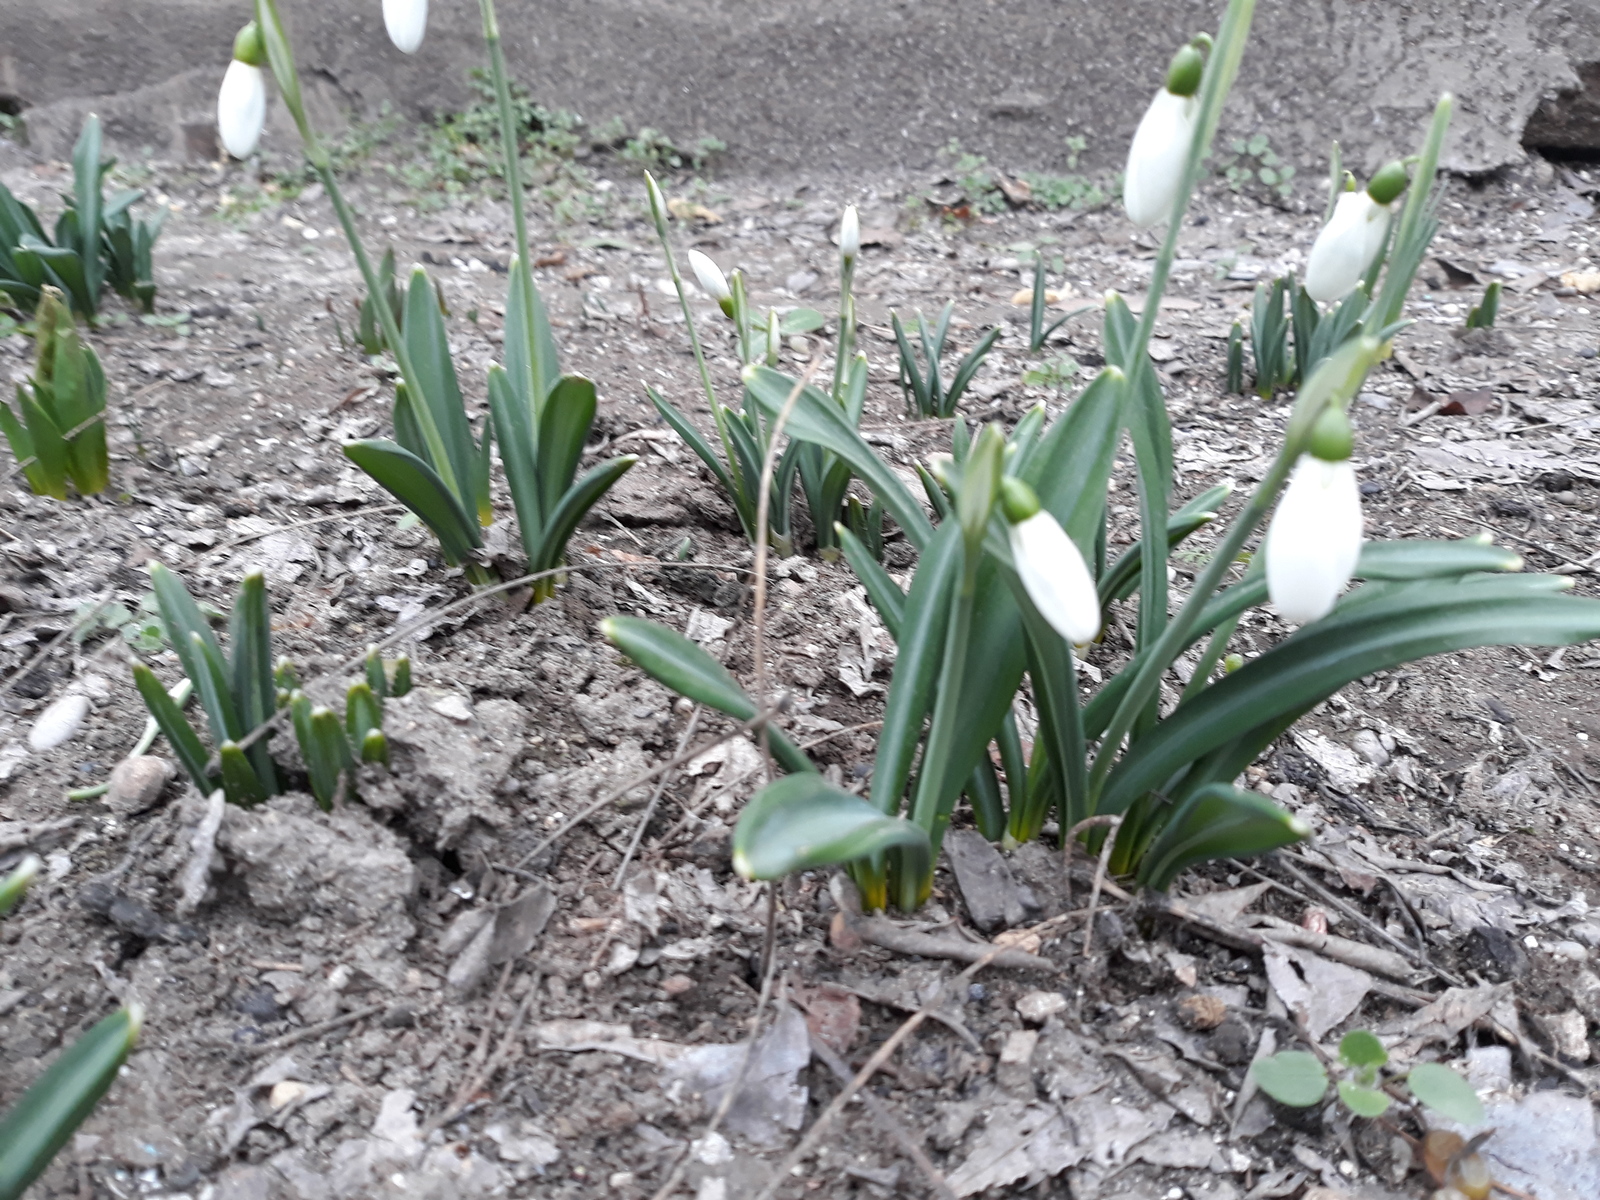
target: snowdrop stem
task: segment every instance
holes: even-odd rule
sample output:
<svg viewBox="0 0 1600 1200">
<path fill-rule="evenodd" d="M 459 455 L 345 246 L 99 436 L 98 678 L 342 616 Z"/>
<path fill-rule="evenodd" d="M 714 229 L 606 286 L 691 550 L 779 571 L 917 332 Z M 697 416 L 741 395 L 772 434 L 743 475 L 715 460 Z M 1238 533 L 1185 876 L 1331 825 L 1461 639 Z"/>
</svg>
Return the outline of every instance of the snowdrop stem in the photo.
<svg viewBox="0 0 1600 1200">
<path fill-rule="evenodd" d="M 853 300 L 853 279 L 856 263 L 856 257 L 844 257 L 841 262 L 838 327 L 832 395 L 836 403 L 843 404 L 845 385 L 853 356 L 856 331 L 855 307 Z"/>
<path fill-rule="evenodd" d="M 1255 0 L 1230 0 L 1207 64 L 1200 92 L 1201 109 L 1195 125 L 1181 184 L 1163 244 L 1155 262 L 1148 294 L 1129 356 L 1124 366 L 1131 378 L 1136 369 L 1143 369 L 1159 306 L 1175 258 L 1184 214 L 1196 187 L 1225 102 L 1237 73 L 1253 18 Z"/>
<path fill-rule="evenodd" d="M 520 137 L 515 118 L 494 0 L 479 0 L 484 40 L 489 53 L 491 76 L 499 114 L 502 144 L 505 158 L 505 179 L 512 210 L 515 239 L 520 268 L 525 274 L 524 282 L 529 295 L 533 296 L 532 261 L 530 256 L 524 194 L 520 170 Z"/>
<path fill-rule="evenodd" d="M 675 288 L 708 405 L 714 414 L 719 413 L 714 389 L 691 310 L 671 245 L 667 221 L 668 217 L 664 197 L 651 174 L 647 171 L 645 175 L 650 211 L 671 280 Z"/>
<path fill-rule="evenodd" d="M 1169 623 L 1134 676 L 1102 738 L 1089 777 L 1089 812 L 1095 812 L 1107 776 L 1136 720 L 1156 696 L 1162 675 L 1184 648 L 1207 601 L 1218 589 L 1254 531 L 1266 520 L 1295 463 L 1306 449 L 1317 420 L 1329 405 L 1346 405 L 1359 389 L 1380 350 L 1376 337 L 1353 337 L 1320 364 L 1301 389 L 1287 425 L 1283 445 L 1242 512 L 1231 525 L 1199 575 L 1186 603 Z"/>
<path fill-rule="evenodd" d="M 1409 289 L 1427 246 L 1416 247 L 1418 228 L 1427 218 L 1442 145 L 1453 114 L 1454 98 L 1446 92 L 1437 103 L 1427 138 L 1415 166 L 1402 214 L 1392 237 L 1393 266 L 1402 266 L 1400 271 L 1391 269 L 1384 281 L 1383 290 L 1369 310 L 1364 326 L 1372 330 L 1387 327 L 1399 321 Z"/>
<path fill-rule="evenodd" d="M 322 183 L 356 261 L 369 297 L 383 296 L 383 290 L 359 234 L 353 212 L 341 190 L 328 153 L 305 110 L 291 46 L 277 10 L 275 0 L 256 0 L 256 17 L 272 71 L 281 96 L 297 126 L 305 154 Z M 414 397 L 424 396 L 396 319 L 388 303 L 375 303 L 373 307 L 408 391 Z M 437 424 L 427 404 L 411 405 L 436 470 L 453 493 L 462 494 Z"/>
</svg>

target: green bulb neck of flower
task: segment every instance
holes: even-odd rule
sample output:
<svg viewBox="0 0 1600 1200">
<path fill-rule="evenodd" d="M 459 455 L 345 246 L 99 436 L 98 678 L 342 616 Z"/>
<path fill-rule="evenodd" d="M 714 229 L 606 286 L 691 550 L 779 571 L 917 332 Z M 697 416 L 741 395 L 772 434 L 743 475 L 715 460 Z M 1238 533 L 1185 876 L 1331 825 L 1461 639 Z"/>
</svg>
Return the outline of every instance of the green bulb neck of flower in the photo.
<svg viewBox="0 0 1600 1200">
<path fill-rule="evenodd" d="M 1041 510 L 1041 505 L 1037 495 L 1032 488 L 1020 479 L 1013 476 L 1006 476 L 1001 480 L 1000 501 L 1007 521 L 1012 524 L 1018 524 L 1038 514 Z"/>
<path fill-rule="evenodd" d="M 1349 459 L 1353 451 L 1353 430 L 1348 415 L 1342 406 L 1335 403 L 1326 407 L 1313 426 L 1307 446 L 1307 452 L 1319 459 L 1330 462 L 1342 462 Z"/>
<path fill-rule="evenodd" d="M 1204 69 L 1204 57 L 1196 45 L 1190 44 L 1181 48 L 1173 57 L 1167 74 L 1166 91 L 1181 97 L 1193 97 L 1200 90 Z"/>
<path fill-rule="evenodd" d="M 250 66 L 261 67 L 267 63 L 267 50 L 258 22 L 252 21 L 242 27 L 236 36 L 233 46 L 233 58 Z"/>
<path fill-rule="evenodd" d="M 1388 164 L 1375 174 L 1369 182 L 1366 191 L 1373 201 L 1381 205 L 1388 205 L 1401 195 L 1409 184 L 1409 179 L 1405 166 L 1397 161 Z"/>
<path fill-rule="evenodd" d="M 1343 191 L 1348 192 L 1353 192 L 1357 190 L 1358 184 L 1355 176 L 1353 172 L 1346 170 L 1344 173 Z"/>
</svg>

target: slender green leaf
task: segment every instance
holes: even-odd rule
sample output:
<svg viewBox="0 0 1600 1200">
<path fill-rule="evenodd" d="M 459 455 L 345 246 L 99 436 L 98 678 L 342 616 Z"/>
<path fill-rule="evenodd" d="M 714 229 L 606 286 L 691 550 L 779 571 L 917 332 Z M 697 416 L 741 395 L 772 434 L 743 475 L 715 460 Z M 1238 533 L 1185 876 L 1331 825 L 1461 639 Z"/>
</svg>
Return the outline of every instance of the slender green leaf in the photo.
<svg viewBox="0 0 1600 1200">
<path fill-rule="evenodd" d="M 410 397 L 414 406 L 425 407 L 442 443 L 435 447 L 427 422 L 420 408 L 413 408 L 429 446 L 429 463 L 456 498 L 464 512 L 476 501 L 470 484 L 474 477 L 474 443 L 466 414 L 434 285 L 422 268 L 414 269 L 407 291 L 404 334 L 416 384 L 423 395 Z M 448 461 L 440 461 L 441 448 Z"/>
<path fill-rule="evenodd" d="M 75 248 L 82 262 L 85 282 L 85 293 L 93 305 L 97 305 L 102 285 L 102 267 L 100 250 L 102 193 L 101 188 L 101 127 L 99 117 L 92 112 L 85 121 L 73 153 L 74 179 L 74 205 L 77 215 L 77 243 Z M 88 311 L 92 315 L 96 308 L 92 307 Z"/>
<path fill-rule="evenodd" d="M 1201 788 L 1176 808 L 1144 855 L 1139 868 L 1139 882 L 1163 892 L 1183 869 L 1196 863 L 1220 858 L 1247 857 L 1310 837 L 1311 829 L 1300 819 L 1284 811 L 1263 796 L 1220 783 Z"/>
<path fill-rule="evenodd" d="M 199 669 L 196 675 L 191 676 L 207 718 L 214 742 L 220 744 L 229 740 L 237 740 L 245 734 L 232 693 L 225 662 L 220 651 L 213 645 L 208 645 L 198 632 L 190 632 L 188 636 L 191 657 L 197 662 Z"/>
<path fill-rule="evenodd" d="M 179 707 L 149 668 L 141 663 L 135 663 L 132 669 L 135 685 L 162 734 L 200 792 L 207 795 L 216 787 L 216 780 L 206 773 L 208 755 L 201 741 Z"/>
<path fill-rule="evenodd" d="M 1103 521 L 1107 484 L 1114 463 L 1120 431 L 1121 407 L 1125 378 L 1119 368 L 1111 367 L 1101 372 L 1043 435 L 1016 473 L 1035 490 L 1043 507 L 1055 516 L 1086 558 L 1090 558 Z"/>
<path fill-rule="evenodd" d="M 401 654 L 391 665 L 389 684 L 389 695 L 396 698 L 402 697 L 410 692 L 412 685 L 411 662 L 408 655 Z"/>
<path fill-rule="evenodd" d="M 42 863 L 37 855 L 28 854 L 22 860 L 10 873 L 0 880 L 0 917 L 6 916 L 17 903 L 42 867 Z"/>
<path fill-rule="evenodd" d="M 818 445 L 837 454 L 870 489 L 915 546 L 922 547 L 932 538 L 932 527 L 922 509 L 897 476 L 870 447 L 830 397 L 808 385 L 798 398 L 785 429 L 792 437 Z M 774 420 L 782 410 L 794 386 L 794 381 L 769 367 L 751 367 L 744 372 L 747 390 L 768 417 Z"/>
<path fill-rule="evenodd" d="M 1261 1089 L 1279 1102 L 1292 1107 L 1310 1107 L 1320 1102 L 1326 1093 L 1328 1080 L 1324 1069 L 1313 1053 L 1300 1051 L 1285 1051 L 1255 1060 L 1249 1070 Z"/>
<path fill-rule="evenodd" d="M 530 561 L 530 569 L 535 571 L 552 569 L 564 563 L 567 544 L 574 530 L 589 510 L 619 478 L 637 462 L 637 456 L 623 456 L 597 464 L 576 481 L 562 495 L 549 517 L 536 559 Z"/>
<path fill-rule="evenodd" d="M 953 522 L 941 526 L 921 558 L 895 634 L 898 645 L 895 669 L 888 694 L 873 774 L 871 796 L 873 805 L 886 814 L 898 813 L 921 738 L 925 718 L 933 702 L 933 690 L 940 671 L 952 599 L 957 587 L 964 560 L 960 528 Z"/>
<path fill-rule="evenodd" d="M 665 400 L 656 388 L 647 385 L 646 392 L 656 410 L 714 475 L 739 512 L 741 523 L 746 526 L 746 537 L 754 537 L 753 520 L 748 520 L 740 507 L 741 496 L 727 467 L 717 453 L 682 412 Z"/>
<path fill-rule="evenodd" d="M 447 560 L 456 567 L 469 561 L 475 548 L 482 544 L 478 522 L 469 517 L 454 493 L 427 463 L 399 445 L 382 439 L 370 439 L 346 444 L 342 449 L 347 457 L 405 505 L 433 531 Z"/>
<path fill-rule="evenodd" d="M 144 1011 L 136 1004 L 115 1011 L 75 1041 L 32 1085 L 0 1123 L 0 1196 L 11 1200 L 22 1195 L 107 1092 L 140 1034 Z"/>
<path fill-rule="evenodd" d="M 925 865 L 930 855 L 928 836 L 920 827 L 902 818 L 886 816 L 865 800 L 834 787 L 816 773 L 791 774 L 766 786 L 746 804 L 735 829 L 732 848 L 735 869 L 747 879 L 778 879 L 795 871 L 869 858 L 896 846 Z"/>
<path fill-rule="evenodd" d="M 487 386 L 491 417 L 496 428 L 499 452 L 515 510 L 524 551 L 531 564 L 538 554 L 544 538 L 546 512 L 542 498 L 530 410 L 516 395 L 508 373 L 497 365 L 489 368 Z"/>
<path fill-rule="evenodd" d="M 906 597 L 904 592 L 862 542 L 856 534 L 844 525 L 835 524 L 835 532 L 846 559 L 860 581 L 890 636 L 898 642 L 905 615 Z"/>
<path fill-rule="evenodd" d="M 1215 520 L 1219 508 L 1232 493 L 1232 484 L 1222 484 L 1211 488 L 1169 516 L 1166 527 L 1168 547 L 1176 546 L 1196 531 Z M 1115 561 L 1098 583 L 1099 596 L 1103 605 L 1112 600 L 1124 599 L 1131 594 L 1141 570 L 1143 539 L 1137 541 Z"/>
<path fill-rule="evenodd" d="M 969 384 L 998 339 L 1002 331 L 998 326 L 989 330 L 962 360 L 947 392 L 941 402 L 942 415 L 948 416 L 953 415 Z"/>
<path fill-rule="evenodd" d="M 1269 730 L 1284 714 L 1302 712 L 1355 679 L 1431 655 L 1486 645 L 1564 645 L 1600 638 L 1600 601 L 1551 593 L 1562 580 L 1525 574 L 1369 584 L 1350 594 L 1328 617 L 1305 627 L 1263 655 L 1214 684 L 1133 745 L 1112 772 L 1100 799 L 1099 811 L 1117 813 L 1145 792 L 1165 787 L 1169 779 L 1192 762 L 1233 739 Z"/>
<path fill-rule="evenodd" d="M 660 624 L 636 617 L 612 616 L 599 623 L 602 635 L 641 669 L 668 688 L 696 702 L 745 722 L 756 716 L 756 704 L 722 665 L 687 637 Z M 790 772 L 813 772 L 817 768 L 779 729 L 767 727 L 773 756 Z"/>
<path fill-rule="evenodd" d="M 363 763 L 380 763 L 386 766 L 390 763 L 389 749 L 386 737 L 381 729 L 372 729 L 367 732 L 360 745 L 360 756 Z"/>
<path fill-rule="evenodd" d="M 274 676 L 268 594 L 264 574 L 258 570 L 247 574 L 241 582 L 230 619 L 231 687 L 242 724 L 242 734 L 248 734 L 271 718 L 277 707 L 277 684 Z M 248 752 L 254 771 L 269 795 L 278 792 L 276 774 L 264 739 L 254 744 Z"/>
<path fill-rule="evenodd" d="M 572 482 L 594 419 L 596 408 L 595 385 L 582 376 L 564 376 L 556 383 L 545 400 L 541 417 L 537 446 L 538 479 L 542 498 L 542 511 L 554 514 L 561 498 Z"/>
<path fill-rule="evenodd" d="M 374 730 L 382 731 L 383 713 L 381 702 L 368 683 L 363 681 L 350 686 L 347 692 L 346 717 L 346 726 L 350 742 L 357 747 L 363 746 L 369 733 Z"/>
<path fill-rule="evenodd" d="M 67 496 L 66 484 L 69 467 L 69 449 L 60 429 L 42 404 L 38 401 L 38 388 L 31 392 L 18 388 L 18 400 L 36 460 L 37 475 L 45 485 L 41 493 L 63 501 Z"/>
<path fill-rule="evenodd" d="M 222 782 L 226 799 L 230 803 L 244 807 L 251 807 L 267 799 L 271 794 L 263 784 L 246 754 L 233 740 L 222 742 L 218 750 Z"/>
<path fill-rule="evenodd" d="M 1507 549 L 1492 545 L 1486 534 L 1479 537 L 1456 540 L 1404 540 L 1367 542 L 1363 544 L 1355 577 L 1371 580 L 1407 581 L 1429 578 L 1457 576 L 1475 572 L 1519 572 L 1524 562 L 1519 555 Z"/>
<path fill-rule="evenodd" d="M 330 810 L 339 793 L 342 774 L 354 765 L 353 757 L 344 728 L 337 715 L 330 708 L 319 706 L 311 709 L 306 720 L 310 739 L 300 746 L 306 761 L 314 798 L 325 811 Z"/>
<path fill-rule="evenodd" d="M 202 670 L 202 660 L 191 650 L 189 634 L 197 634 L 221 659 L 221 650 L 206 618 L 183 583 L 163 564 L 152 562 L 149 567 L 152 589 L 161 617 L 167 628 L 173 648 L 178 655 L 186 675 L 197 684 Z"/>
</svg>

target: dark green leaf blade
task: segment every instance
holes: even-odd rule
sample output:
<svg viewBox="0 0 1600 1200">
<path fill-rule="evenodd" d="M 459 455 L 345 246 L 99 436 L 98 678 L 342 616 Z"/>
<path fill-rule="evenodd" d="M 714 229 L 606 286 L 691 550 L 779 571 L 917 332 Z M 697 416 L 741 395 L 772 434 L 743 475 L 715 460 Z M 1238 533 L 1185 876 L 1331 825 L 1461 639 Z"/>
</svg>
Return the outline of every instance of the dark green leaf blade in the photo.
<svg viewBox="0 0 1600 1200">
<path fill-rule="evenodd" d="M 1185 799 L 1172 814 L 1144 856 L 1139 869 L 1140 882 L 1164 892 L 1179 872 L 1195 863 L 1228 857 L 1247 857 L 1310 837 L 1311 829 L 1303 820 L 1281 809 L 1261 795 L 1218 782 L 1204 787 Z"/>
<path fill-rule="evenodd" d="M 554 514 L 562 497 L 572 483 L 596 412 L 596 394 L 593 382 L 581 376 L 563 376 L 549 392 L 544 402 L 540 419 L 536 457 L 543 512 Z"/>
<path fill-rule="evenodd" d="M 382 439 L 371 439 L 346 444 L 342 449 L 347 457 L 405 505 L 434 532 L 448 561 L 455 567 L 468 561 L 481 540 L 478 523 L 467 515 L 461 504 L 427 463 L 395 443 Z"/>
<path fill-rule="evenodd" d="M 20 1197 L 106 1093 L 139 1036 L 144 1012 L 134 1004 L 104 1018 L 69 1047 L 24 1094 L 0 1124 L 0 1197 Z"/>
<path fill-rule="evenodd" d="M 886 816 L 864 799 L 833 787 L 817 773 L 801 773 L 787 776 L 765 787 L 744 807 L 733 836 L 733 863 L 737 871 L 747 879 L 777 879 L 798 870 L 869 858 L 895 846 L 926 863 L 930 851 L 927 835 L 920 827 L 902 818 Z"/>
<path fill-rule="evenodd" d="M 208 759 L 204 746 L 179 707 L 149 668 L 141 663 L 135 663 L 132 669 L 135 685 L 157 725 L 199 791 L 208 795 L 217 784 L 205 771 Z"/>
</svg>

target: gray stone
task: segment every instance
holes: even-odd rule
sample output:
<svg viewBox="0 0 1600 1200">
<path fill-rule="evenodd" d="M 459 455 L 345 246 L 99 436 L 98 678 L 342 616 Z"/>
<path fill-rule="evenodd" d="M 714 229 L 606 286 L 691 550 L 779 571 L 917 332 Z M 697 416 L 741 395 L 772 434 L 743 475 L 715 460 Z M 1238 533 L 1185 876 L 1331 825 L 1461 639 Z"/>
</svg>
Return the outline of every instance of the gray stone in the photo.
<svg viewBox="0 0 1600 1200">
<path fill-rule="evenodd" d="M 175 773 L 174 767 L 167 760 L 151 755 L 141 755 L 121 760 L 112 771 L 104 803 L 115 812 L 125 814 L 141 811 L 153 805 Z"/>
<path fill-rule="evenodd" d="M 1039 907 L 1031 892 L 1019 885 L 997 849 L 975 830 L 955 830 L 946 835 L 944 847 L 974 926 L 985 932 L 1001 927 L 1017 925 L 1038 915 Z"/>
</svg>

